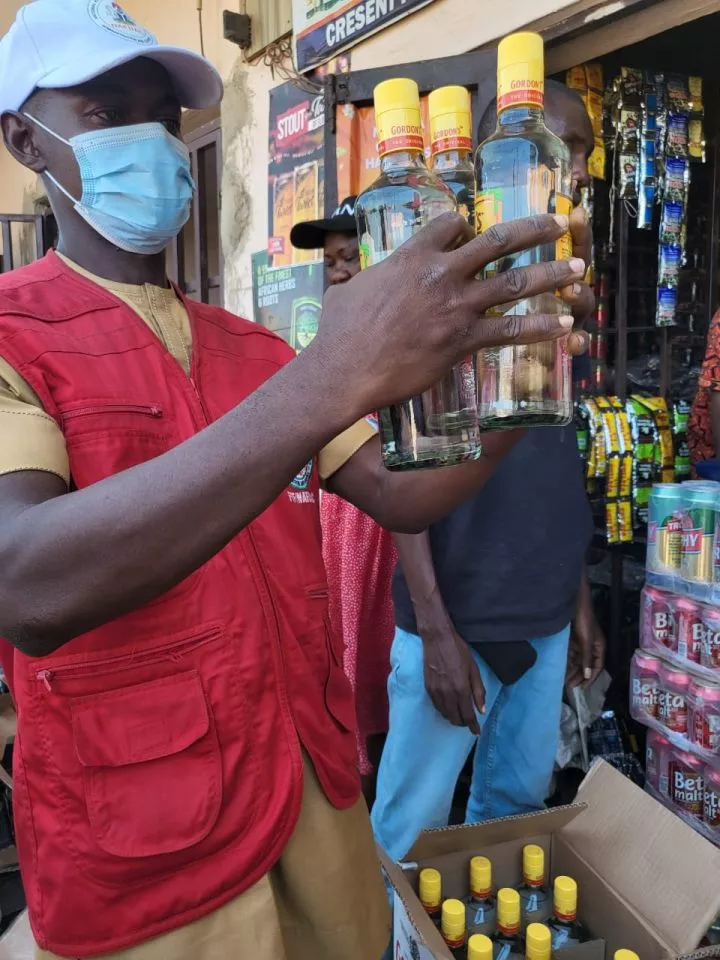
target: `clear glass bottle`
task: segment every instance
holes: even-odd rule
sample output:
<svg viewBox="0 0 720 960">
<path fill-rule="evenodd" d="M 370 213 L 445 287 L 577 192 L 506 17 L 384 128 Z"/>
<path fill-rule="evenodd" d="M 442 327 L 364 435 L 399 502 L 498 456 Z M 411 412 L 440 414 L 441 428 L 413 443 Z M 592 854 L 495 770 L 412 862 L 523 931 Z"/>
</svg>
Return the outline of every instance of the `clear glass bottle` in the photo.
<svg viewBox="0 0 720 960">
<path fill-rule="evenodd" d="M 551 948 L 552 939 L 551 932 L 546 925 L 539 923 L 531 923 L 526 930 L 525 951 L 526 960 L 551 960 Z"/>
<path fill-rule="evenodd" d="M 475 224 L 474 204 L 475 176 L 472 156 L 471 99 L 469 91 L 461 86 L 446 86 L 433 91 L 429 96 L 428 101 L 431 141 L 431 163 L 433 172 L 452 190 L 456 198 L 458 212 L 465 216 L 471 224 Z"/>
<path fill-rule="evenodd" d="M 442 909 L 441 932 L 444 940 L 453 957 L 459 960 L 465 960 L 467 940 L 465 922 L 465 905 L 457 899 L 448 899 L 443 904 Z"/>
<path fill-rule="evenodd" d="M 498 125 L 495 133 L 479 146 L 476 155 L 476 226 L 479 234 L 493 225 L 533 215 L 552 213 L 570 214 L 572 206 L 571 156 L 566 145 L 546 128 L 544 121 L 544 55 L 542 38 L 535 33 L 516 33 L 504 39 L 498 47 Z M 483 429 L 570 424 L 572 417 L 571 361 L 567 349 L 567 337 L 533 345 L 487 349 L 478 354 L 477 362 L 479 423 Z M 572 242 L 568 234 L 559 241 L 506 257 L 488 266 L 484 272 L 486 278 L 515 267 L 571 257 Z M 553 292 L 502 305 L 494 309 L 499 315 L 570 314 L 570 308 Z"/>
<path fill-rule="evenodd" d="M 485 857 L 477 856 L 470 859 L 470 892 L 466 902 L 466 918 L 468 935 L 482 934 L 488 936 L 495 932 L 496 914 L 496 904 L 492 894 L 492 868 L 491 861 Z"/>
<path fill-rule="evenodd" d="M 433 868 L 424 868 L 419 875 L 419 898 L 428 915 L 436 927 L 440 927 L 441 917 L 442 891 L 442 880 L 440 872 Z"/>
<path fill-rule="evenodd" d="M 551 898 L 545 882 L 545 854 L 543 848 L 534 844 L 528 844 L 523 849 L 523 881 L 518 890 L 522 906 L 522 928 L 526 928 L 528 924 L 536 922 L 545 923 L 550 919 L 552 907 Z"/>
<path fill-rule="evenodd" d="M 418 86 L 408 78 L 384 81 L 375 88 L 375 120 L 378 131 L 381 168 L 380 176 L 356 201 L 361 267 L 365 269 L 383 260 L 435 217 L 456 209 L 454 194 L 428 169 L 424 157 Z M 397 470 L 450 465 L 479 457 L 481 452 L 477 419 L 476 391 L 473 362 L 469 360 L 458 365 L 431 390 L 379 412 L 383 457 L 386 468 Z"/>
<path fill-rule="evenodd" d="M 553 900 L 553 915 L 549 923 L 552 936 L 552 949 L 556 951 L 566 947 L 575 946 L 589 941 L 593 938 L 577 920 L 578 889 L 577 884 L 573 879 L 565 876 L 557 876 L 554 883 Z"/>
<path fill-rule="evenodd" d="M 521 928 L 521 910 L 520 897 L 517 891 L 509 888 L 504 888 L 498 891 L 497 902 L 497 930 L 493 937 L 494 951 L 494 960 L 522 960 L 524 955 Z"/>
</svg>

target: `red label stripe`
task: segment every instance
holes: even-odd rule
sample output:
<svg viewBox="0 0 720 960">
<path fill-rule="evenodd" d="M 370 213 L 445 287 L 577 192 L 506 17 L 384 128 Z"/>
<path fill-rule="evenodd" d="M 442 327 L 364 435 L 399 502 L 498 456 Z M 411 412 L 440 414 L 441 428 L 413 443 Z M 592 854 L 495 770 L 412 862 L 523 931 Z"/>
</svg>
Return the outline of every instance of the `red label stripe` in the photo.
<svg viewBox="0 0 720 960">
<path fill-rule="evenodd" d="M 437 153 L 452 150 L 472 150 L 472 139 L 464 137 L 452 137 L 450 138 L 444 138 L 434 141 L 432 145 L 432 149 L 433 153 Z"/>
<path fill-rule="evenodd" d="M 544 92 L 528 87 L 514 90 L 498 98 L 498 111 L 514 106 L 525 105 L 544 107 Z"/>
<path fill-rule="evenodd" d="M 422 135 L 402 135 L 400 136 L 392 137 L 378 143 L 378 150 L 381 155 L 391 152 L 403 150 L 413 150 L 417 149 L 424 150 L 424 143 Z"/>
</svg>

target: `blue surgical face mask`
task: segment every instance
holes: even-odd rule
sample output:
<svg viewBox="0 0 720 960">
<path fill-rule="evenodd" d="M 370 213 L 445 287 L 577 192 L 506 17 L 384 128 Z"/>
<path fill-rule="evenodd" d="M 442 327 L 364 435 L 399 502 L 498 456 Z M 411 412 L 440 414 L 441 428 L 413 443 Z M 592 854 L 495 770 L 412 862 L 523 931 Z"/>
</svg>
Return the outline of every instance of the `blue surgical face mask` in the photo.
<svg viewBox="0 0 720 960">
<path fill-rule="evenodd" d="M 159 254 L 177 236 L 189 219 L 195 184 L 191 175 L 189 153 L 185 145 L 174 137 L 159 122 L 117 127 L 84 133 L 66 140 L 32 116 L 26 114 L 34 123 L 72 149 L 79 167 L 82 185 L 82 196 L 78 201 L 46 170 L 46 176 L 74 203 L 75 209 L 100 235 L 122 250 L 141 255 Z"/>
</svg>

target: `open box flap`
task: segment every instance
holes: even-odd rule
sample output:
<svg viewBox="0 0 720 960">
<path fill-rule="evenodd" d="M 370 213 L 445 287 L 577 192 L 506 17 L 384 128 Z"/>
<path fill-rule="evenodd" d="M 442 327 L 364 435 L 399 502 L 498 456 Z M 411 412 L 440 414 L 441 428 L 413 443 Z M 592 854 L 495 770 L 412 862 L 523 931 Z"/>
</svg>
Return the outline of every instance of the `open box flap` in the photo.
<svg viewBox="0 0 720 960">
<path fill-rule="evenodd" d="M 608 764 L 601 760 L 596 762 L 580 787 L 578 798 L 587 808 L 561 830 L 562 839 L 633 908 L 672 948 L 675 955 L 683 955 L 695 949 L 720 911 L 720 851 L 668 810 Z"/>
<path fill-rule="evenodd" d="M 423 942 L 427 946 L 434 956 L 441 957 L 450 956 L 438 931 L 426 913 L 421 907 L 408 880 L 400 866 L 390 858 L 378 844 L 377 849 L 379 858 L 384 872 L 406 909 L 406 916 Z"/>
<path fill-rule="evenodd" d="M 424 831 L 404 859 L 406 862 L 425 861 L 462 849 L 470 849 L 483 847 L 519 839 L 554 833 L 569 824 L 583 809 L 582 803 L 569 806 L 558 807 L 551 810 L 488 821 L 481 824 L 461 825 Z"/>
</svg>

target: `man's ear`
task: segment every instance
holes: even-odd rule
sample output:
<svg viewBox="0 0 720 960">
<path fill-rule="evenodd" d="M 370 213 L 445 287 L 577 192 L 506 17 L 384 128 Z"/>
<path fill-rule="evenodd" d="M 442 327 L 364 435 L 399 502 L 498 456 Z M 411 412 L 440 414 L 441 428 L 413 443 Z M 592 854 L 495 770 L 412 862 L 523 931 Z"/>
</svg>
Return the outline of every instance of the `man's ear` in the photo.
<svg viewBox="0 0 720 960">
<path fill-rule="evenodd" d="M 21 164 L 39 175 L 45 172 L 46 164 L 34 140 L 34 131 L 31 123 L 22 114 L 12 111 L 6 111 L 0 118 L 0 124 L 5 145 L 12 156 Z"/>
</svg>

